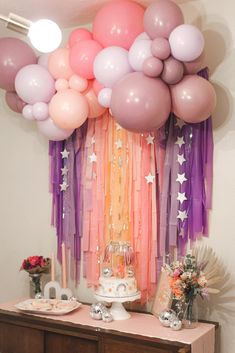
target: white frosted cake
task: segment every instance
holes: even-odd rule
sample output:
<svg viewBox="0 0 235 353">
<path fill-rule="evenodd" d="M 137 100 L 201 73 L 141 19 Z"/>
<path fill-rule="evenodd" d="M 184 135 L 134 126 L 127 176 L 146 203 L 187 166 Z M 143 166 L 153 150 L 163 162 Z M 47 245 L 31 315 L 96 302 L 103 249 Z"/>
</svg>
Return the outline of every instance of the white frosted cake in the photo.
<svg viewBox="0 0 235 353">
<path fill-rule="evenodd" d="M 137 285 L 136 280 L 134 277 L 130 277 L 118 278 L 111 276 L 113 277 L 100 277 L 99 281 L 99 285 L 97 291 L 95 292 L 99 295 L 109 297 L 119 298 L 131 296 L 136 295 L 137 291 Z"/>
</svg>

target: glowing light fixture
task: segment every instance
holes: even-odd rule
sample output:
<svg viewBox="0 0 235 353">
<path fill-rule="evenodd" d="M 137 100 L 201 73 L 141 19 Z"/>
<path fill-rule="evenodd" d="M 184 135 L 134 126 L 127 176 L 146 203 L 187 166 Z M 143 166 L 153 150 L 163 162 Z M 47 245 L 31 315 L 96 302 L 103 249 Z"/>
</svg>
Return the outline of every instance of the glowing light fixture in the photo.
<svg viewBox="0 0 235 353">
<path fill-rule="evenodd" d="M 7 17 L 0 14 L 0 19 L 6 23 L 6 27 L 17 32 L 22 33 L 28 36 L 33 46 L 39 51 L 43 53 L 51 52 L 58 48 L 61 42 L 62 38 L 61 30 L 56 23 L 50 20 L 46 19 L 42 19 L 35 22 L 32 22 L 20 16 L 10 13 Z"/>
</svg>

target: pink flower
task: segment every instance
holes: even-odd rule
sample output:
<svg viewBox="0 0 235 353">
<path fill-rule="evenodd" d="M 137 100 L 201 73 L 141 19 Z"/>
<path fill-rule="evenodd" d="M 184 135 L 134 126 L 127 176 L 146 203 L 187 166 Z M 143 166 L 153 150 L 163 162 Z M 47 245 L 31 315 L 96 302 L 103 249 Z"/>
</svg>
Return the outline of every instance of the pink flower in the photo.
<svg viewBox="0 0 235 353">
<path fill-rule="evenodd" d="M 179 269 L 175 269 L 173 273 L 174 278 L 175 277 L 179 277 L 181 272 L 180 271 Z"/>
</svg>

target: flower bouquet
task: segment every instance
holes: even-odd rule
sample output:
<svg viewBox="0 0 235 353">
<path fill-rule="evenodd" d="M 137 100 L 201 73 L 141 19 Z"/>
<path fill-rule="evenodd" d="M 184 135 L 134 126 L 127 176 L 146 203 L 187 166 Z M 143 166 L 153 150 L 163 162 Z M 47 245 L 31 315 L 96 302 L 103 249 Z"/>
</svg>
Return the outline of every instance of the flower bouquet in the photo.
<svg viewBox="0 0 235 353">
<path fill-rule="evenodd" d="M 20 270 L 24 270 L 29 273 L 29 275 L 32 281 L 34 287 L 34 291 L 35 295 L 41 293 L 41 275 L 44 273 L 49 273 L 51 264 L 50 258 L 45 258 L 42 256 L 31 256 L 25 259 L 24 259 L 22 264 L 20 268 Z"/>
</svg>

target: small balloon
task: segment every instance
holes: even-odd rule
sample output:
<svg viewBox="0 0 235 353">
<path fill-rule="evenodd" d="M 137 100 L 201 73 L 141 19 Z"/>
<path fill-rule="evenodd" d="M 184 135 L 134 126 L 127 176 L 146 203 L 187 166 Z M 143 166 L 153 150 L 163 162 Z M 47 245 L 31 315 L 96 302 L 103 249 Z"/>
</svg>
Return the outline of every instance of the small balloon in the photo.
<svg viewBox="0 0 235 353">
<path fill-rule="evenodd" d="M 17 93 L 13 91 L 11 92 L 6 92 L 5 95 L 5 99 L 8 106 L 11 110 L 17 113 L 22 113 L 22 111 L 23 109 L 26 104 L 27 103 L 23 102 L 17 94 Z"/>
<path fill-rule="evenodd" d="M 56 91 L 58 91 L 62 90 L 67 89 L 69 88 L 69 84 L 68 80 L 61 78 L 59 80 L 58 78 L 55 82 L 55 87 Z"/>
<path fill-rule="evenodd" d="M 169 0 L 159 0 L 152 3 L 146 10 L 144 16 L 144 26 L 145 32 L 149 35 L 151 39 L 154 39 L 160 37 L 168 38 L 170 34 L 174 28 L 180 25 L 184 22 L 183 14 L 181 10 L 173 1 Z"/>
<path fill-rule="evenodd" d="M 37 126 L 39 131 L 46 137 L 50 140 L 55 141 L 59 141 L 67 139 L 73 132 L 74 131 L 73 129 L 69 129 L 69 130 L 59 128 L 53 121 L 50 117 L 48 119 L 41 121 L 37 121 Z"/>
<path fill-rule="evenodd" d="M 216 94 L 214 89 L 212 85 L 205 79 L 196 75 L 186 75 L 178 84 L 171 86 L 172 106 L 173 111 L 175 115 L 186 122 L 191 123 L 198 123 L 207 119 L 212 113 L 216 105 Z"/>
<path fill-rule="evenodd" d="M 88 80 L 77 75 L 72 75 L 69 81 L 69 87 L 72 89 L 76 90 L 80 92 L 82 92 L 86 90 L 88 86 Z"/>
<path fill-rule="evenodd" d="M 104 88 L 99 92 L 98 96 L 98 100 L 101 106 L 108 108 L 109 108 L 111 103 L 112 89 L 110 88 Z"/>
<path fill-rule="evenodd" d="M 175 28 L 170 35 L 169 40 L 171 51 L 172 56 L 178 60 L 186 62 L 192 61 L 198 58 L 202 54 L 204 47 L 204 38 L 200 30 L 196 27 L 192 25 L 184 24 Z"/>
<path fill-rule="evenodd" d="M 91 86 L 90 88 L 84 95 L 87 100 L 88 105 L 89 107 L 88 118 L 95 118 L 100 116 L 105 112 L 106 108 L 100 105 L 100 104 L 96 95 Z"/>
<path fill-rule="evenodd" d="M 154 57 L 150 57 L 146 59 L 145 60 L 143 64 L 143 73 L 147 76 L 152 77 L 156 77 L 160 76 L 161 73 L 163 69 L 163 62 L 159 59 Z"/>
<path fill-rule="evenodd" d="M 184 73 L 184 69 L 183 64 L 179 61 L 173 58 L 174 57 L 169 57 L 168 59 L 164 60 L 163 70 L 161 76 L 162 80 L 166 83 L 170 85 L 178 83 L 182 78 Z"/>
<path fill-rule="evenodd" d="M 73 30 L 69 37 L 69 46 L 70 48 L 77 43 L 82 40 L 88 40 L 92 39 L 92 33 L 88 30 L 84 28 L 78 28 L 74 30 Z"/>
<path fill-rule="evenodd" d="M 33 115 L 36 120 L 41 120 L 39 121 L 46 120 L 49 116 L 49 111 L 48 104 L 47 104 L 43 102 L 38 102 L 33 105 Z"/>
<path fill-rule="evenodd" d="M 30 121 L 35 120 L 33 113 L 33 106 L 31 105 L 25 105 L 22 111 L 22 114 L 25 119 Z"/>
<path fill-rule="evenodd" d="M 63 78 L 68 80 L 73 74 L 73 72 L 70 66 L 69 59 L 69 54 L 70 52 L 68 48 L 58 48 L 52 53 L 51 53 L 49 57 L 48 64 L 49 71 L 54 78 L 57 79 Z"/>
<path fill-rule="evenodd" d="M 167 59 L 170 55 L 171 51 L 170 49 L 170 45 L 168 40 L 162 37 L 161 37 L 154 39 L 152 42 L 151 49 L 152 55 L 159 59 L 163 60 Z"/>
<path fill-rule="evenodd" d="M 142 71 L 143 64 L 146 58 L 152 57 L 151 46 L 152 41 L 143 39 L 144 40 L 136 41 L 134 42 L 129 51 L 129 56 L 128 54 L 129 60 L 129 62 L 134 71 Z"/>
</svg>

